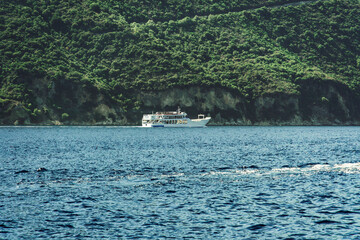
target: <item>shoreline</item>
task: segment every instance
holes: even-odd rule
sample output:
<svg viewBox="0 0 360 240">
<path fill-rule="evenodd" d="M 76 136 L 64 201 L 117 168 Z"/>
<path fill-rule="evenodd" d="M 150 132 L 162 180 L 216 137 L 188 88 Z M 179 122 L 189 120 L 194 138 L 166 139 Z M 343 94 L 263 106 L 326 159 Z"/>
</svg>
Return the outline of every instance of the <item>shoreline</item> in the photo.
<svg viewBox="0 0 360 240">
<path fill-rule="evenodd" d="M 291 124 L 258 124 L 256 123 L 251 125 L 247 124 L 248 125 L 242 124 L 210 124 L 205 127 L 360 127 L 360 124 L 354 124 L 350 123 L 342 124 Z M 54 125 L 48 124 L 26 124 L 20 125 L 0 125 L 0 128 L 7 127 L 135 127 L 143 128 L 142 127 L 141 125 L 131 125 L 103 124 L 52 124 Z M 185 128 L 192 128 L 190 127 L 182 127 Z"/>
</svg>

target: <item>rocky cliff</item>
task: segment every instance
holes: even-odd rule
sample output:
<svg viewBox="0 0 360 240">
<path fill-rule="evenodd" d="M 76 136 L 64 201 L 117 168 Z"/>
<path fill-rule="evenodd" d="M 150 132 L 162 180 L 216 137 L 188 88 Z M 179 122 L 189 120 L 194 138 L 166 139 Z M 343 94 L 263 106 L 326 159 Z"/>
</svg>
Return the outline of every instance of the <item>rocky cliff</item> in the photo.
<svg viewBox="0 0 360 240">
<path fill-rule="evenodd" d="M 291 94 L 278 93 L 263 95 L 252 100 L 247 99 L 235 91 L 224 88 L 194 86 L 187 88 L 175 88 L 162 91 L 141 91 L 133 93 L 139 105 L 138 109 L 130 109 L 126 111 L 112 99 L 91 86 L 81 85 L 72 85 L 68 89 L 65 82 L 58 82 L 59 85 L 43 86 L 42 81 L 38 80 L 33 83 L 33 91 L 37 92 L 36 101 L 38 112 L 27 112 L 25 106 L 13 104 L 6 105 L 0 120 L 0 124 L 10 125 L 17 124 L 30 124 L 53 125 L 63 124 L 68 125 L 140 125 L 142 114 L 154 111 L 174 110 L 179 106 L 193 118 L 199 113 L 204 113 L 213 117 L 209 125 L 360 125 L 360 99 L 347 86 L 337 82 L 329 81 L 311 81 L 300 84 L 299 94 Z"/>
<path fill-rule="evenodd" d="M 194 87 L 187 89 L 173 89 L 169 91 L 139 94 L 138 98 L 143 104 L 145 109 L 149 111 L 156 109 L 175 109 L 179 105 L 184 110 L 194 117 L 200 112 L 209 114 L 212 118 L 210 125 L 360 125 L 360 111 L 359 97 L 354 95 L 348 88 L 340 83 L 330 82 L 308 82 L 301 84 L 300 95 L 290 95 L 281 93 L 264 95 L 250 101 L 233 91 L 222 88 L 208 88 Z"/>
</svg>

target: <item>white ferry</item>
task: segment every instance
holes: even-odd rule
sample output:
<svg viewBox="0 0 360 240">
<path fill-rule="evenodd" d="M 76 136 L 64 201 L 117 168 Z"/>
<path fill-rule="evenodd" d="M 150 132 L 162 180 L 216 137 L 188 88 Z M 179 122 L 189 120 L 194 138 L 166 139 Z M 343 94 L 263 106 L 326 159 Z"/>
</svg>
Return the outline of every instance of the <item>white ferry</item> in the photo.
<svg viewBox="0 0 360 240">
<path fill-rule="evenodd" d="M 157 112 L 154 114 L 144 114 L 142 120 L 142 127 L 205 127 L 211 118 L 212 117 L 207 117 L 206 118 L 204 114 L 199 114 L 197 119 L 192 119 L 188 118 L 186 113 L 181 111 L 179 107 L 178 110 L 173 112 Z"/>
</svg>

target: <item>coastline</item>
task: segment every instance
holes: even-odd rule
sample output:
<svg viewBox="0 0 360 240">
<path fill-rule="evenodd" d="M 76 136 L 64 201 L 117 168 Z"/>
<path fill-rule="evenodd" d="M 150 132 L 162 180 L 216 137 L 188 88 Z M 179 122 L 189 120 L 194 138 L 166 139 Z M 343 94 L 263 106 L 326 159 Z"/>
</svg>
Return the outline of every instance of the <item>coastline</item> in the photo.
<svg viewBox="0 0 360 240">
<path fill-rule="evenodd" d="M 360 126 L 360 122 L 354 121 L 356 122 L 331 122 L 323 123 L 317 122 L 317 123 L 306 121 L 301 123 L 287 122 L 255 122 L 251 124 L 237 123 L 233 123 L 229 122 L 221 123 L 211 122 L 205 127 L 237 127 L 235 126 L 242 127 L 262 127 L 260 126 L 279 127 L 286 126 L 290 127 L 295 126 L 293 127 L 302 126 L 306 127 L 327 126 L 337 126 L 341 127 L 350 126 Z M 97 123 L 93 124 L 89 123 L 60 123 L 54 124 L 45 123 L 27 124 L 0 124 L 0 127 L 142 127 L 140 123 L 119 124 L 115 123 L 111 124 Z"/>
</svg>

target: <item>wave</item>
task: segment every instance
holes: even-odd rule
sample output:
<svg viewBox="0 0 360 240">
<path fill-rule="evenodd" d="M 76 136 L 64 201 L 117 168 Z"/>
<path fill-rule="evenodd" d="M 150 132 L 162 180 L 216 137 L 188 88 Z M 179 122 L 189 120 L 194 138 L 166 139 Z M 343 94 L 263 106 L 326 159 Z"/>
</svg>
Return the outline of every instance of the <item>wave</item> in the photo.
<svg viewBox="0 0 360 240">
<path fill-rule="evenodd" d="M 308 164 L 307 166 L 303 167 L 304 166 L 296 167 L 291 167 L 275 168 L 268 171 L 268 174 L 277 173 L 284 173 L 282 174 L 290 173 L 288 174 L 301 173 L 308 174 L 322 172 L 335 172 L 353 174 L 360 174 L 360 162 L 356 163 L 345 163 L 332 165 L 328 164 Z"/>
<path fill-rule="evenodd" d="M 345 163 L 332 165 L 326 164 L 309 164 L 293 167 L 287 166 L 279 168 L 265 169 L 258 168 L 254 169 L 245 168 L 243 169 L 237 169 L 225 171 L 211 171 L 206 173 L 202 173 L 201 176 L 218 175 L 256 175 L 261 176 L 259 175 L 293 174 L 315 174 L 321 172 L 334 172 L 350 174 L 360 174 L 360 162 L 355 163 Z"/>
<path fill-rule="evenodd" d="M 176 172 L 156 175 L 152 174 L 134 174 L 122 175 L 123 173 L 119 175 L 106 176 L 105 179 L 101 178 L 92 178 L 91 176 L 85 177 L 75 178 L 71 176 L 59 179 L 55 179 L 51 181 L 47 181 L 43 179 L 38 181 L 23 181 L 18 182 L 16 187 L 18 188 L 22 186 L 36 185 L 63 184 L 71 181 L 74 184 L 82 184 L 80 183 L 88 184 L 93 182 L 104 181 L 104 180 L 125 186 L 135 186 L 152 184 L 176 179 L 184 181 L 196 178 L 217 177 L 235 177 L 246 176 L 253 177 L 272 176 L 295 175 L 311 175 L 321 173 L 329 172 L 345 174 L 360 174 L 360 162 L 354 163 L 344 163 L 332 165 L 326 164 L 310 164 L 293 167 L 287 166 L 279 168 L 251 168 L 247 167 L 235 169 L 225 169 L 219 171 L 215 170 L 196 174 Z M 23 170 L 21 171 L 17 171 L 16 174 L 20 174 L 40 173 L 37 171 L 31 171 Z"/>
<path fill-rule="evenodd" d="M 334 169 L 345 173 L 360 173 L 360 162 L 358 163 L 350 163 L 338 164 L 334 165 Z"/>
</svg>

